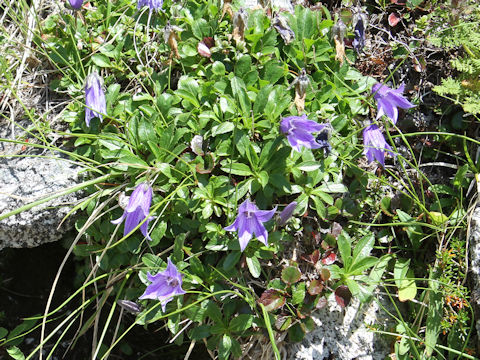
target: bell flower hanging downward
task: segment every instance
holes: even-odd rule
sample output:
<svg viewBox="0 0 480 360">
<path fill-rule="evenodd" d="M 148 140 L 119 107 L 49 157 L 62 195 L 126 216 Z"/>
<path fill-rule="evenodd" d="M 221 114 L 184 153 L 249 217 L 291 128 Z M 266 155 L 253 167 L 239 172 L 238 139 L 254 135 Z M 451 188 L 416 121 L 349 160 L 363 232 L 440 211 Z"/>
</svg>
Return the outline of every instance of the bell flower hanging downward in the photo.
<svg viewBox="0 0 480 360">
<path fill-rule="evenodd" d="M 402 82 L 398 89 L 392 89 L 383 84 L 378 83 L 372 86 L 372 92 L 377 103 L 377 115 L 376 119 L 379 119 L 382 115 L 386 115 L 388 117 L 392 120 L 393 124 L 396 124 L 398 117 L 398 107 L 403 109 L 407 109 L 411 108 L 415 106 L 404 97 L 403 93 L 405 86 Z"/>
<path fill-rule="evenodd" d="M 87 126 L 90 126 L 90 122 L 92 118 L 98 117 L 102 122 L 103 118 L 102 114 L 106 114 L 106 102 L 105 95 L 102 88 L 103 84 L 103 80 L 95 70 L 87 76 L 85 88 L 85 119 Z"/>
<path fill-rule="evenodd" d="M 146 287 L 145 293 L 138 298 L 141 299 L 156 299 L 161 302 L 162 310 L 165 313 L 166 304 L 172 300 L 175 295 L 182 295 L 186 293 L 182 288 L 182 280 L 183 276 L 169 258 L 166 270 L 155 275 L 151 275 L 149 271 L 147 274 L 147 278 L 152 283 Z"/>
<path fill-rule="evenodd" d="M 391 155 L 395 156 L 395 155 L 390 146 L 386 141 L 380 129 L 375 124 L 371 124 L 365 128 L 363 132 L 364 150 L 364 154 L 367 158 L 369 162 L 373 162 L 375 158 L 383 167 L 385 163 L 385 151 L 388 151 Z"/>
<path fill-rule="evenodd" d="M 300 152 L 301 150 L 301 146 L 311 149 L 321 148 L 322 146 L 315 141 L 315 137 L 311 133 L 318 132 L 324 129 L 326 125 L 316 123 L 315 121 L 309 120 L 305 114 L 301 116 L 292 116 L 281 119 L 280 127 L 281 131 L 286 135 L 291 146 L 295 151 Z"/>
<path fill-rule="evenodd" d="M 296 208 L 297 204 L 297 202 L 295 201 L 293 201 L 285 207 L 283 211 L 280 214 L 277 223 L 280 226 L 284 226 L 287 222 L 292 216 Z"/>
<path fill-rule="evenodd" d="M 263 224 L 271 219 L 275 213 L 276 207 L 272 210 L 269 211 L 265 210 L 259 210 L 255 203 L 247 199 L 239 206 L 238 215 L 233 224 L 223 229 L 229 231 L 238 231 L 240 247 L 242 253 L 247 246 L 253 235 L 257 236 L 257 239 L 266 245 L 268 245 L 268 233 Z"/>
<path fill-rule="evenodd" d="M 84 0 L 69 0 L 69 3 L 72 8 L 76 10 L 78 10 L 82 7 L 83 1 Z"/>
<path fill-rule="evenodd" d="M 125 218 L 124 237 L 128 234 L 144 220 L 148 217 L 153 193 L 152 187 L 145 183 L 141 183 L 134 190 L 129 199 L 128 204 L 125 209 L 124 212 L 120 218 L 111 222 L 114 224 L 120 224 Z M 149 217 L 140 227 L 141 232 L 148 240 L 152 240 L 148 234 L 148 223 L 154 217 Z"/>
<path fill-rule="evenodd" d="M 154 10 L 158 11 L 159 10 L 164 11 L 162 8 L 163 4 L 163 0 L 138 0 L 137 7 L 139 9 L 145 6 L 148 6 L 150 11 L 150 12 Z"/>
</svg>

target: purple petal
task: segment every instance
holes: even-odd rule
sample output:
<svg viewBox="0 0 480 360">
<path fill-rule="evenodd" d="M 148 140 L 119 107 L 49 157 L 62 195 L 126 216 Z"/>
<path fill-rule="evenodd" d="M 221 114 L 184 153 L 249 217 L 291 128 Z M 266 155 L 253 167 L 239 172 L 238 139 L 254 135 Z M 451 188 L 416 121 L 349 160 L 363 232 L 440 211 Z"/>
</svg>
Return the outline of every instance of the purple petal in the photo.
<svg viewBox="0 0 480 360">
<path fill-rule="evenodd" d="M 175 265 L 171 262 L 170 258 L 168 258 L 167 261 L 167 267 L 165 271 L 163 273 L 164 276 L 168 276 L 177 278 L 180 275 L 180 279 L 182 278 L 180 273 L 178 271 Z"/>
<path fill-rule="evenodd" d="M 319 124 L 314 121 L 307 119 L 297 119 L 292 122 L 294 127 L 297 129 L 301 129 L 302 131 L 309 132 L 318 132 L 322 130 L 325 126 L 324 124 Z"/>
<path fill-rule="evenodd" d="M 273 208 L 275 209 L 269 210 L 260 210 L 256 211 L 254 216 L 260 221 L 262 222 L 266 222 L 270 220 L 274 215 L 276 211 L 277 207 Z"/>
<path fill-rule="evenodd" d="M 224 230 L 229 231 L 238 231 L 239 228 L 240 216 L 239 214 L 232 224 L 226 227 L 224 227 Z"/>
<path fill-rule="evenodd" d="M 239 226 L 238 233 L 240 246 L 242 253 L 246 247 L 251 239 L 252 237 L 252 221 L 253 217 L 248 218 L 248 220 L 245 216 L 241 216 L 240 218 L 239 216 Z"/>
<path fill-rule="evenodd" d="M 391 93 L 390 96 L 395 105 L 403 109 L 408 109 L 416 106 L 409 101 L 402 95 Z"/>
<path fill-rule="evenodd" d="M 173 295 L 173 289 L 169 286 L 168 285 L 165 279 L 161 279 L 163 280 L 153 282 L 149 285 L 147 287 L 143 295 L 140 296 L 139 299 L 160 299 L 164 297 L 168 297 Z"/>
<path fill-rule="evenodd" d="M 288 135 L 287 138 L 288 141 L 290 145 L 295 151 L 300 152 L 301 152 L 301 145 L 297 142 L 297 138 L 296 137 L 292 135 Z"/>
<path fill-rule="evenodd" d="M 394 124 L 396 124 L 398 117 L 398 111 L 395 104 L 391 101 L 391 98 L 387 97 L 386 98 L 380 99 L 378 101 L 378 106 L 383 109 L 383 112 L 391 119 Z"/>
<path fill-rule="evenodd" d="M 294 201 L 292 202 L 284 208 L 284 209 L 280 214 L 279 218 L 278 225 L 281 226 L 285 225 L 288 220 L 290 219 L 293 214 L 294 210 L 296 209 L 297 203 L 298 202 Z"/>
<path fill-rule="evenodd" d="M 267 246 L 268 246 L 268 241 L 267 243 L 268 237 L 268 233 L 267 231 L 261 222 L 255 217 L 252 218 L 251 227 L 252 229 L 255 234 L 256 238 Z"/>
<path fill-rule="evenodd" d="M 135 229 L 140 222 L 145 218 L 141 209 L 138 209 L 133 212 L 129 213 L 127 213 L 124 228 L 124 236 L 125 236 L 130 233 L 133 229 Z"/>
<path fill-rule="evenodd" d="M 79 10 L 82 7 L 83 1 L 84 0 L 69 0 L 69 2 L 72 8 L 77 9 L 75 10 Z"/>
<path fill-rule="evenodd" d="M 85 120 L 88 127 L 92 118 L 97 117 L 102 121 L 103 119 L 103 114 L 106 114 L 106 104 L 105 95 L 102 88 L 102 79 L 97 72 L 92 72 L 87 76 L 85 88 Z"/>
<path fill-rule="evenodd" d="M 316 142 L 314 136 L 307 132 L 300 131 L 296 131 L 291 135 L 294 136 L 297 143 L 299 145 L 303 146 L 307 148 L 312 149 L 320 148 L 321 146 L 317 143 Z"/>
<path fill-rule="evenodd" d="M 152 240 L 148 233 L 148 225 L 151 220 L 155 218 L 153 217 L 149 217 L 140 227 L 141 232 L 147 240 L 152 241 Z M 143 219 L 139 221 L 143 221 Z"/>
<path fill-rule="evenodd" d="M 121 217 L 115 220 L 112 220 L 111 223 L 117 225 L 121 223 L 125 218 L 127 213 L 125 212 L 127 211 L 124 211 Z"/>
</svg>

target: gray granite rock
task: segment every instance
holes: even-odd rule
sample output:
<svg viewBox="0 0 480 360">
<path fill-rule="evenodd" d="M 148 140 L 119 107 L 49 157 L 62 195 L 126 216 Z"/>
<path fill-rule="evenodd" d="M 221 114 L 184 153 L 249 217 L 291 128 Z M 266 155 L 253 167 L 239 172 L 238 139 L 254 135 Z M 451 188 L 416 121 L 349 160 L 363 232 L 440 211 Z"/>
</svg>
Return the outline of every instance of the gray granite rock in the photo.
<svg viewBox="0 0 480 360">
<path fill-rule="evenodd" d="M 373 301 L 369 304 L 360 305 L 359 301 L 354 299 L 350 305 L 342 310 L 336 302 L 333 293 L 328 299 L 328 303 L 326 307 L 318 311 L 313 315 L 313 319 L 317 326 L 314 330 L 307 334 L 302 342 L 291 345 L 288 350 L 290 360 L 325 360 L 329 359 L 344 360 L 383 360 L 390 352 L 390 348 L 381 335 L 370 330 L 367 325 L 373 325 L 378 326 L 382 329 L 388 327 L 392 320 L 381 309 L 377 301 Z M 379 299 L 389 307 L 388 301 Z"/>
<path fill-rule="evenodd" d="M 61 192 L 77 184 L 80 180 L 78 174 L 81 168 L 57 153 L 0 140 L 0 216 L 33 202 Z M 79 194 L 72 193 L 52 200 L 15 215 L 0 220 L 0 250 L 7 247 L 19 248 L 36 246 L 61 239 L 63 235 L 73 227 L 73 218 L 69 218 L 59 226 L 63 218 L 72 209 L 72 204 L 78 200 Z M 29 120 L 23 120 L 16 123 L 14 128 L 8 123 L 0 120 L 0 139 L 28 138 L 30 143 L 38 141 L 23 131 L 32 125 Z"/>
<path fill-rule="evenodd" d="M 478 203 L 471 214 L 470 227 L 469 245 L 470 263 L 472 286 L 472 299 L 473 305 L 477 313 L 480 314 L 480 203 L 476 202 Z M 477 334 L 480 334 L 480 320 L 477 320 L 476 324 Z M 479 319 L 478 315 L 476 319 Z"/>
<path fill-rule="evenodd" d="M 30 157 L 6 157 L 0 160 L 0 215 L 5 214 L 22 206 L 46 197 L 63 191 L 77 183 L 79 167 L 61 158 L 49 154 L 51 158 L 34 156 Z M 59 227 L 62 220 L 71 208 L 72 203 L 76 201 L 78 196 L 73 193 L 37 206 L 29 210 L 9 217 L 0 221 L 0 249 L 7 247 L 32 247 L 61 239 L 65 232 L 69 231 L 73 225 L 72 219 L 68 219 Z"/>
</svg>

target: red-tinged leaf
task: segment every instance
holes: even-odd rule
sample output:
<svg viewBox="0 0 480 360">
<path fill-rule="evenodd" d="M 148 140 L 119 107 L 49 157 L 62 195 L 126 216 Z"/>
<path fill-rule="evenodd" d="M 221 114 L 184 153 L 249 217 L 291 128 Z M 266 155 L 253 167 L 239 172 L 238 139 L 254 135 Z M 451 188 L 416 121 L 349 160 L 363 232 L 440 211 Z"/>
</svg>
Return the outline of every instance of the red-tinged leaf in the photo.
<svg viewBox="0 0 480 360">
<path fill-rule="evenodd" d="M 321 262 L 325 265 L 330 265 L 334 263 L 337 259 L 337 257 L 336 253 L 332 250 L 327 250 L 322 257 L 322 258 Z"/>
<path fill-rule="evenodd" d="M 301 312 L 299 309 L 296 310 L 297 316 L 299 319 L 305 319 L 306 317 L 307 316 L 302 313 Z"/>
<path fill-rule="evenodd" d="M 321 272 L 320 276 L 321 274 L 321 279 L 325 282 L 329 280 L 330 276 L 331 275 L 329 270 L 325 268 L 322 268 Z"/>
<path fill-rule="evenodd" d="M 328 303 L 327 299 L 323 296 L 321 297 L 319 297 L 319 298 L 316 305 L 316 309 L 320 309 L 324 308 L 327 304 Z"/>
<path fill-rule="evenodd" d="M 310 284 L 308 288 L 308 293 L 311 295 L 316 295 L 320 294 L 323 290 L 323 286 L 324 287 L 321 281 L 317 279 L 314 279 Z"/>
<path fill-rule="evenodd" d="M 391 3 L 394 4 L 401 5 L 405 5 L 406 3 L 400 0 L 391 0 Z"/>
<path fill-rule="evenodd" d="M 397 14 L 393 12 L 388 17 L 388 22 L 391 27 L 392 27 L 396 26 L 399 22 L 401 18 Z"/>
<path fill-rule="evenodd" d="M 281 307 L 285 304 L 286 300 L 282 293 L 274 289 L 268 289 L 263 293 L 258 301 L 260 303 L 264 305 L 266 310 L 268 311 L 272 311 L 277 309 Z"/>
<path fill-rule="evenodd" d="M 281 274 L 281 278 L 284 282 L 288 284 L 292 284 L 297 282 L 299 281 L 301 277 L 301 273 L 297 266 L 288 266 L 283 269 Z"/>
<path fill-rule="evenodd" d="M 348 287 L 344 285 L 340 285 L 335 291 L 335 298 L 337 303 L 340 307 L 345 308 L 349 303 L 351 299 L 352 295 Z"/>
<path fill-rule="evenodd" d="M 215 39 L 214 41 L 213 37 L 204 37 L 202 41 L 203 41 L 203 43 L 209 48 L 213 48 L 211 47 L 215 46 Z"/>
<path fill-rule="evenodd" d="M 311 264 L 315 265 L 318 261 L 320 257 L 320 253 L 319 250 L 313 250 L 315 251 L 311 254 L 306 256 L 307 257 L 302 256 L 301 258 L 305 261 Z"/>
</svg>

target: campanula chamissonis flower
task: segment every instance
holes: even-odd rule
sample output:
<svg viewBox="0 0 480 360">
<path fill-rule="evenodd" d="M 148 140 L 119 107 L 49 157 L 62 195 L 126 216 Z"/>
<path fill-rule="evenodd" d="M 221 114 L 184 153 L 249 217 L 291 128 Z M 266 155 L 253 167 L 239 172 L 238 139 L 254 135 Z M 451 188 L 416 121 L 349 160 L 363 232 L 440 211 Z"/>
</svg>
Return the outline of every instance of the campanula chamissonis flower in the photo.
<svg viewBox="0 0 480 360">
<path fill-rule="evenodd" d="M 404 97 L 403 93 L 405 86 L 404 84 L 401 84 L 398 89 L 392 89 L 384 85 L 378 83 L 372 86 L 372 92 L 374 97 L 377 102 L 377 115 L 376 119 L 378 119 L 383 115 L 385 115 L 392 120 L 393 124 L 396 124 L 398 117 L 398 107 L 403 109 L 407 109 L 411 108 L 415 106 Z"/>
<path fill-rule="evenodd" d="M 137 7 L 139 9 L 145 6 L 148 6 L 150 11 L 156 10 L 157 11 L 162 10 L 160 11 L 164 11 L 162 8 L 163 4 L 163 0 L 138 0 Z"/>
<path fill-rule="evenodd" d="M 240 247 L 243 252 L 254 234 L 257 238 L 257 239 L 266 245 L 268 245 L 268 233 L 263 224 L 271 219 L 275 213 L 276 207 L 272 210 L 269 211 L 265 210 L 259 210 L 255 203 L 247 199 L 239 206 L 238 215 L 233 224 L 223 229 L 229 231 L 238 231 Z"/>
<path fill-rule="evenodd" d="M 69 3 L 72 8 L 76 10 L 78 10 L 82 7 L 83 1 L 84 0 L 69 0 Z"/>
<path fill-rule="evenodd" d="M 123 214 L 120 218 L 111 222 L 114 224 L 120 224 L 125 218 L 124 235 L 125 236 L 130 233 L 141 222 L 148 217 L 150 207 L 153 194 L 152 188 L 147 183 L 140 183 L 135 189 L 131 195 Z M 149 217 L 140 227 L 141 232 L 148 240 L 152 240 L 148 234 L 148 223 L 154 217 Z"/>
<path fill-rule="evenodd" d="M 365 31 L 367 24 L 367 18 L 365 14 L 363 13 L 359 13 L 354 16 L 354 20 L 353 21 L 355 25 L 354 30 L 354 39 L 352 44 L 356 52 L 359 53 L 361 52 L 365 45 Z"/>
<path fill-rule="evenodd" d="M 90 122 L 92 118 L 98 117 L 102 122 L 103 118 L 103 114 L 106 114 L 106 101 L 104 92 L 102 88 L 103 84 L 103 80 L 98 73 L 94 71 L 87 76 L 85 88 L 85 119 L 87 126 L 90 126 Z"/>
<path fill-rule="evenodd" d="M 162 311 L 165 312 L 166 304 L 172 300 L 175 295 L 182 295 L 186 293 L 182 288 L 182 280 L 183 276 L 169 258 L 166 270 L 155 275 L 151 275 L 150 272 L 147 272 L 147 278 L 151 283 L 146 289 L 143 295 L 140 296 L 139 299 L 155 299 L 161 301 Z"/>
<path fill-rule="evenodd" d="M 285 207 L 283 211 L 280 214 L 277 223 L 280 226 L 284 226 L 287 222 L 292 216 L 295 209 L 297 205 L 297 201 L 293 201 Z"/>
<path fill-rule="evenodd" d="M 315 141 L 315 137 L 311 133 L 322 131 L 326 125 L 316 123 L 315 121 L 309 120 L 305 114 L 301 116 L 291 116 L 282 119 L 280 123 L 280 129 L 286 136 L 291 146 L 295 151 L 300 152 L 301 150 L 301 146 L 311 149 L 315 149 L 323 147 Z"/>
<path fill-rule="evenodd" d="M 385 162 L 385 151 L 388 151 L 391 155 L 395 156 L 395 155 L 390 146 L 386 141 L 380 129 L 374 124 L 372 124 L 363 129 L 364 154 L 367 158 L 369 162 L 373 162 L 375 158 L 383 167 Z"/>
</svg>

